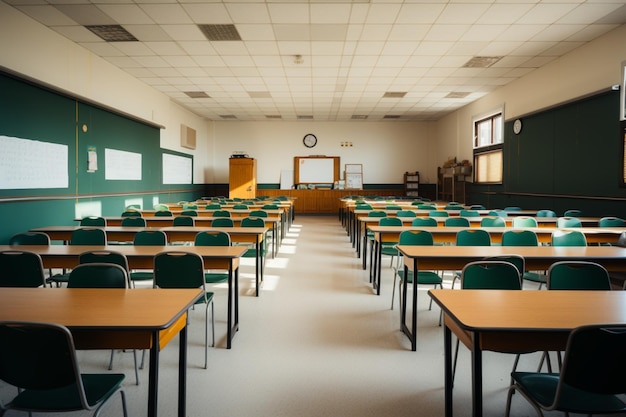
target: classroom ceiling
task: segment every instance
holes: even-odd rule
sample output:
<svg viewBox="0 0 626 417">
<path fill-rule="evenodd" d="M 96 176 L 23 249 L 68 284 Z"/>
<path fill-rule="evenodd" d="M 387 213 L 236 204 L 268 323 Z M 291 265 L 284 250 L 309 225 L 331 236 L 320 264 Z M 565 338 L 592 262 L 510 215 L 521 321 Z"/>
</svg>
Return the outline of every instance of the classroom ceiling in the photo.
<svg viewBox="0 0 626 417">
<path fill-rule="evenodd" d="M 625 0 L 252 0 L 1 0 L 165 94 L 190 111 L 209 120 L 295 120 L 336 121 L 359 120 L 435 120 L 552 61 L 626 22 Z"/>
</svg>

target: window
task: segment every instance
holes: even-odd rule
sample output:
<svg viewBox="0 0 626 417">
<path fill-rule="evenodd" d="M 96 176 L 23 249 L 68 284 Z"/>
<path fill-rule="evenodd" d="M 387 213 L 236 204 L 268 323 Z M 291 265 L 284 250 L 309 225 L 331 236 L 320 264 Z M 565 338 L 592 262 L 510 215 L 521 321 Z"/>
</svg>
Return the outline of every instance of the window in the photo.
<svg viewBox="0 0 626 417">
<path fill-rule="evenodd" d="M 473 142 L 474 152 L 474 183 L 502 183 L 503 171 L 503 120 L 502 111 L 480 118 L 474 119 L 474 138 Z"/>
</svg>

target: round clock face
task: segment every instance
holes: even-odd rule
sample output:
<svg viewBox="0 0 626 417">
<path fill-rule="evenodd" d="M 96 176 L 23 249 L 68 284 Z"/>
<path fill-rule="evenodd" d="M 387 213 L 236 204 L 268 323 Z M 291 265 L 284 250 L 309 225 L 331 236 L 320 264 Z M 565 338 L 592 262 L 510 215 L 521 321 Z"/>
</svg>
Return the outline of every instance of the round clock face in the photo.
<svg viewBox="0 0 626 417">
<path fill-rule="evenodd" d="M 516 119 L 514 122 L 513 126 L 513 130 L 515 134 L 519 134 L 521 132 L 522 128 L 522 123 L 520 119 Z"/>
<path fill-rule="evenodd" d="M 311 134 L 306 134 L 303 139 L 303 142 L 305 146 L 310 148 L 314 147 L 317 143 L 317 139 L 315 135 Z"/>
</svg>

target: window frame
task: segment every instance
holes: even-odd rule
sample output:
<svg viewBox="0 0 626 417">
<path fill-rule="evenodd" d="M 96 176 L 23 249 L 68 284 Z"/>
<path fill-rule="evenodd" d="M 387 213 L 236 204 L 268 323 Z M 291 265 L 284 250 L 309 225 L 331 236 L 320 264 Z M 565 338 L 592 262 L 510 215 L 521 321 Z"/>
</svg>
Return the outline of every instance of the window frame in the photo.
<svg viewBox="0 0 626 417">
<path fill-rule="evenodd" d="M 472 128 L 473 162 L 474 166 L 473 173 L 473 182 L 476 184 L 502 184 L 504 173 L 504 156 L 503 152 L 504 132 L 504 109 L 501 107 L 472 118 Z M 478 160 L 483 158 L 487 155 L 500 155 L 500 169 L 499 176 L 494 177 L 487 174 L 488 178 L 482 178 L 480 175 Z M 490 126 L 490 133 L 489 143 L 480 145 L 478 143 L 478 132 L 480 125 L 487 121 L 491 121 Z"/>
</svg>

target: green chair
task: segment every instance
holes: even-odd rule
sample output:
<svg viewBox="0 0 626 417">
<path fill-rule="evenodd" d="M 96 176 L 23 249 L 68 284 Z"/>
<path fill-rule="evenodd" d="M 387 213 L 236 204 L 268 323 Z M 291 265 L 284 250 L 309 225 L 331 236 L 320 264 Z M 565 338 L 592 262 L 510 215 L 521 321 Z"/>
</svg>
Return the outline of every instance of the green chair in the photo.
<svg viewBox="0 0 626 417">
<path fill-rule="evenodd" d="M 154 210 L 157 211 L 165 211 L 169 210 L 169 206 L 165 204 L 155 204 L 153 207 Z"/>
<path fill-rule="evenodd" d="M 583 216 L 583 212 L 581 210 L 575 209 L 568 209 L 570 210 L 566 210 L 563 215 L 565 217 L 581 217 Z"/>
<path fill-rule="evenodd" d="M 173 216 L 173 213 L 169 210 L 159 210 L 154 212 L 154 216 L 161 217 L 169 217 Z"/>
<path fill-rule="evenodd" d="M 570 333 L 565 350 L 563 366 L 560 373 L 520 372 L 512 372 L 512 383 L 508 391 L 505 416 L 509 417 L 512 397 L 515 392 L 519 392 L 532 406 L 540 417 L 544 414 L 541 410 L 584 414 L 588 415 L 626 413 L 626 403 L 622 394 L 626 391 L 626 379 L 623 374 L 626 369 L 626 327 L 622 324 L 595 324 L 578 327 Z"/>
<path fill-rule="evenodd" d="M 476 210 L 469 209 L 464 209 L 459 212 L 460 217 L 480 217 L 480 213 Z"/>
<path fill-rule="evenodd" d="M 560 261 L 551 265 L 548 272 L 547 286 L 548 290 L 612 290 L 609 274 L 603 266 L 593 262 L 581 261 Z"/>
<path fill-rule="evenodd" d="M 491 246 L 491 237 L 489 233 L 483 229 L 473 228 L 469 228 L 464 230 L 457 232 L 456 237 L 456 246 Z M 451 287 L 453 289 L 454 289 L 456 281 L 461 278 L 461 272 L 455 272 Z"/>
<path fill-rule="evenodd" d="M 537 221 L 534 217 L 524 216 L 517 216 L 513 218 L 512 225 L 515 228 L 522 228 L 527 227 L 534 228 L 538 227 L 538 225 Z"/>
<path fill-rule="evenodd" d="M 444 222 L 444 226 L 449 227 L 470 227 L 470 223 L 468 219 L 464 217 L 447 217 Z"/>
<path fill-rule="evenodd" d="M 557 218 L 557 227 L 560 228 L 569 228 L 582 227 L 582 223 L 581 220 L 575 217 L 559 217 L 561 218 Z"/>
<path fill-rule="evenodd" d="M 45 280 L 43 264 L 40 255 L 29 251 L 19 250 L 7 250 L 5 251 L 0 251 L 0 287 L 45 287 Z"/>
<path fill-rule="evenodd" d="M 211 227 L 234 227 L 234 223 L 233 219 L 225 217 L 221 217 L 223 218 L 217 218 L 212 220 L 211 223 Z"/>
<path fill-rule="evenodd" d="M 167 246 L 167 236 L 164 231 L 156 230 L 143 230 L 136 233 L 133 240 L 133 246 Z M 153 271 L 147 270 L 131 270 L 129 275 L 132 286 L 134 289 L 136 286 L 136 282 L 152 281 L 154 279 L 154 275 Z"/>
<path fill-rule="evenodd" d="M 408 210 L 398 210 L 396 213 L 396 217 L 416 217 L 416 213 L 414 211 Z"/>
<path fill-rule="evenodd" d="M 217 210 L 212 213 L 212 217 L 231 217 L 231 215 L 230 211 L 226 210 Z"/>
<path fill-rule="evenodd" d="M 626 220 L 616 217 L 611 216 L 607 216 L 599 219 L 599 227 L 626 227 Z"/>
<path fill-rule="evenodd" d="M 205 208 L 207 210 L 220 210 L 221 208 L 221 204 L 217 203 L 209 203 L 211 204 L 207 204 Z"/>
<path fill-rule="evenodd" d="M 394 306 L 394 300 L 396 281 L 397 276 L 399 279 L 398 286 L 400 305 L 401 311 L 406 304 L 401 290 L 403 281 L 406 279 L 407 284 L 412 283 L 415 285 L 431 285 L 435 288 L 442 288 L 442 278 L 436 272 L 430 271 L 418 271 L 416 280 L 414 271 L 408 270 L 406 277 L 404 268 L 399 267 L 402 263 L 399 256 L 397 265 L 395 269 L 392 293 L 391 310 Z M 432 234 L 428 231 L 414 230 L 408 230 L 401 233 L 399 238 L 398 245 L 429 246 L 433 246 L 434 242 Z M 443 312 L 440 312 L 439 325 L 441 325 Z M 429 304 L 429 310 L 432 310 L 432 298 Z"/>
<path fill-rule="evenodd" d="M 443 210 L 430 210 L 429 213 L 429 217 L 449 217 L 449 213 L 447 211 Z"/>
<path fill-rule="evenodd" d="M 370 256 L 374 256 L 373 255 L 374 233 L 367 229 L 363 237 L 363 247 L 366 248 L 366 244 L 369 248 L 370 252 Z M 386 212 L 379 210 L 374 210 L 369 212 L 368 217 L 382 218 L 386 217 Z M 370 263 L 371 265 L 371 258 Z"/>
<path fill-rule="evenodd" d="M 464 206 L 461 204 L 457 202 L 451 202 L 444 206 L 444 210 L 460 210 L 464 209 Z"/>
<path fill-rule="evenodd" d="M 471 205 L 470 206 L 470 210 L 486 210 L 486 207 L 484 205 L 478 204 L 473 204 Z"/>
<path fill-rule="evenodd" d="M 232 208 L 236 210 L 246 210 L 248 209 L 248 205 L 244 204 L 234 204 Z"/>
<path fill-rule="evenodd" d="M 142 217 L 127 217 L 122 219 L 121 224 L 122 227 L 146 227 L 147 223 L 146 224 L 146 219 Z"/>
<path fill-rule="evenodd" d="M 400 255 L 395 247 L 398 242 L 382 242 L 380 248 L 380 254 L 384 256 L 390 256 L 390 267 L 394 266 L 393 265 L 393 259 Z M 379 221 L 379 226 L 402 226 L 403 224 L 401 219 L 396 217 L 382 217 Z"/>
<path fill-rule="evenodd" d="M 536 217 L 540 217 L 555 218 L 557 217 L 556 212 L 552 211 L 554 210 L 545 209 L 541 209 L 536 212 Z"/>
<path fill-rule="evenodd" d="M 181 215 L 182 216 L 178 216 L 174 217 L 173 221 L 173 225 L 174 227 L 183 226 L 191 226 L 191 227 L 195 226 L 195 221 L 194 217 Z"/>
<path fill-rule="evenodd" d="M 50 239 L 48 235 L 42 232 L 21 232 L 15 234 L 11 236 L 8 243 L 13 246 L 26 245 L 41 245 L 46 246 L 50 245 Z M 49 277 L 54 276 L 51 267 L 48 271 Z"/>
<path fill-rule="evenodd" d="M 489 216 L 487 217 L 483 217 L 481 220 L 481 224 L 480 222 L 481 227 L 506 227 L 506 223 L 504 219 L 502 217 L 498 216 Z"/>
<path fill-rule="evenodd" d="M 418 207 L 419 210 L 429 211 L 437 210 L 437 208 L 435 205 L 429 204 L 423 204 Z"/>
<path fill-rule="evenodd" d="M 268 213 L 264 210 L 253 210 L 249 213 L 249 217 L 255 217 L 266 218 L 268 217 Z"/>
<path fill-rule="evenodd" d="M 214 304 L 213 306 L 214 293 L 206 290 L 204 275 L 204 265 L 202 257 L 196 254 L 187 252 L 172 252 L 168 251 L 157 254 L 154 259 L 154 284 L 155 288 L 167 289 L 188 288 L 202 288 L 203 296 L 196 301 L 196 304 L 205 304 L 205 340 L 204 369 L 207 369 L 208 355 L 208 311 L 210 305 L 211 311 L 212 346 L 215 346 L 215 333 Z"/>
<path fill-rule="evenodd" d="M 82 227 L 73 231 L 69 243 L 71 245 L 80 245 L 99 246 L 103 246 L 107 244 L 106 232 L 102 228 Z M 58 287 L 65 283 L 67 283 L 69 279 L 69 273 L 64 272 L 62 273 L 53 275 L 46 280 L 52 286 L 53 282 Z"/>
<path fill-rule="evenodd" d="M 127 259 L 125 255 L 119 252 L 107 250 L 92 250 L 90 251 L 86 251 L 80 254 L 78 260 L 79 264 L 102 263 L 109 263 L 116 264 L 123 268 L 128 274 L 129 268 Z M 130 278 L 128 277 L 127 287 L 130 288 L 131 286 Z"/>
<path fill-rule="evenodd" d="M 515 265 L 515 264 L 506 260 L 482 260 L 468 263 L 463 269 L 461 273 L 461 290 L 468 290 L 477 289 L 486 290 L 521 290 L 522 286 L 521 273 Z M 459 345 L 459 340 L 457 340 L 453 364 L 452 378 L 454 381 Z M 519 358 L 518 352 L 513 367 L 513 371 L 515 371 Z M 477 305 L 476 308 L 481 308 Z"/>
<path fill-rule="evenodd" d="M 259 268 L 260 275 L 262 276 L 264 271 L 267 248 L 267 243 L 265 238 L 261 243 L 260 251 L 261 252 L 257 253 L 257 249 L 255 244 L 248 244 L 249 248 L 244 253 L 241 257 L 258 259 L 262 262 L 257 263 L 256 267 Z M 262 218 L 258 218 L 246 217 L 241 220 L 241 227 L 265 227 L 265 222 Z"/>
<path fill-rule="evenodd" d="M 264 204 L 261 208 L 264 210 L 276 210 L 279 208 L 278 204 L 274 204 L 268 203 L 269 204 Z M 370 208 L 371 210 L 371 205 Z"/>
<path fill-rule="evenodd" d="M 185 204 L 182 206 L 183 210 L 196 210 L 198 209 L 198 205 L 196 204 Z"/>
<path fill-rule="evenodd" d="M 534 231 L 525 229 L 514 229 L 505 231 L 502 235 L 502 246 L 538 246 L 539 244 L 537 236 Z M 524 271 L 522 276 L 524 280 L 538 284 L 538 289 L 541 289 L 546 283 L 547 275 L 536 272 Z"/>
<path fill-rule="evenodd" d="M 86 216 L 88 217 L 83 217 L 80 222 L 80 226 L 105 227 L 106 227 L 107 223 L 105 218 L 97 216 Z"/>
<path fill-rule="evenodd" d="M 416 218 L 412 220 L 412 226 L 425 227 L 437 227 L 438 225 L 437 221 L 435 218 L 431 217 L 416 217 Z"/>
<path fill-rule="evenodd" d="M 124 211 L 121 215 L 121 217 L 142 217 L 142 213 L 140 211 L 134 210 L 126 210 L 128 211 Z"/>
<path fill-rule="evenodd" d="M 228 233 L 221 231 L 213 230 L 211 231 L 205 231 L 197 233 L 194 241 L 194 245 L 199 246 L 232 246 L 230 236 Z M 229 273 L 222 271 L 205 271 L 204 277 L 207 284 L 213 284 L 228 282 Z"/>
<path fill-rule="evenodd" d="M 68 329 L 62 325 L 49 323 L 20 322 L 0 321 L 0 379 L 18 388 L 18 394 L 7 402 L 0 403 L 0 414 L 4 415 L 7 410 L 16 410 L 30 413 L 51 412 L 62 413 L 81 410 L 95 410 L 94 416 L 98 416 L 102 408 L 116 393 L 120 393 L 123 413 L 124 417 L 128 416 L 125 396 L 122 386 L 125 374 L 81 374 L 72 335 Z"/>
<path fill-rule="evenodd" d="M 506 211 L 502 210 L 492 210 L 488 212 L 488 216 L 495 217 L 508 217 L 508 213 Z"/>
<path fill-rule="evenodd" d="M 198 212 L 195 210 L 191 210 L 191 209 L 189 210 L 185 210 L 181 211 L 180 216 L 196 217 L 198 216 Z"/>
<path fill-rule="evenodd" d="M 515 206 L 509 206 L 504 208 L 504 211 L 509 212 L 514 212 L 521 211 L 521 207 Z"/>
<path fill-rule="evenodd" d="M 552 234 L 551 238 L 551 242 L 552 246 L 587 246 L 587 241 L 585 236 L 582 232 L 574 230 L 569 231 L 559 230 L 555 230 Z"/>
<path fill-rule="evenodd" d="M 402 207 L 398 205 L 389 204 L 384 208 L 387 210 L 394 211 L 398 211 L 402 210 Z"/>
</svg>

